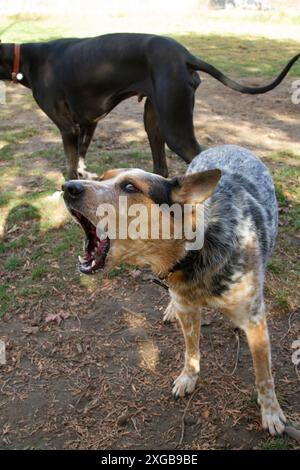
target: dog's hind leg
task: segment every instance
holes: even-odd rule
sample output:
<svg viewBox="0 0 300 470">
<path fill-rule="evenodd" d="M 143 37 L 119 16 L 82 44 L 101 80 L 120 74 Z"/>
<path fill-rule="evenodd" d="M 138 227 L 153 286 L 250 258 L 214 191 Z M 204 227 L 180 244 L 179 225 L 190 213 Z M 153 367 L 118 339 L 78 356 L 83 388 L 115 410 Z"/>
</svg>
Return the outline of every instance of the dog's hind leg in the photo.
<svg viewBox="0 0 300 470">
<path fill-rule="evenodd" d="M 194 83 L 192 77 L 184 70 L 175 71 L 168 68 L 159 75 L 155 88 L 155 107 L 158 111 L 160 127 L 169 148 L 188 163 L 197 155 L 201 152 L 202 149 L 195 136 L 193 120 L 193 115 L 195 96 L 195 90 L 200 82 Z"/>
<path fill-rule="evenodd" d="M 276 396 L 271 369 L 271 359 L 270 344 L 263 303 L 255 315 L 252 314 L 248 321 L 242 327 L 246 334 L 251 352 L 255 371 L 256 380 L 256 384 L 258 392 L 258 401 L 261 407 L 262 417 L 262 424 L 264 429 L 268 429 L 271 435 L 284 432 L 286 419 L 281 409 Z"/>
<path fill-rule="evenodd" d="M 166 161 L 165 148 L 165 140 L 162 135 L 160 130 L 159 125 L 157 114 L 150 100 L 147 98 L 145 103 L 144 112 L 144 125 L 149 141 L 152 153 L 153 161 L 153 172 L 162 176 L 167 177 L 168 175 L 168 169 Z"/>
<path fill-rule="evenodd" d="M 187 393 L 192 393 L 195 388 L 198 378 L 200 370 L 200 352 L 199 348 L 200 338 L 200 333 L 201 317 L 200 312 L 191 312 L 193 311 L 183 312 L 177 310 L 176 315 L 181 325 L 184 336 L 186 349 L 185 354 L 185 362 L 184 367 L 180 375 L 174 382 L 172 393 L 176 398 L 183 396 Z"/>
<path fill-rule="evenodd" d="M 85 179 L 95 179 L 98 177 L 97 174 L 86 171 L 85 158 L 88 149 L 98 123 L 93 123 L 85 126 L 80 126 L 79 147 L 79 152 L 78 175 L 79 177 Z"/>
</svg>

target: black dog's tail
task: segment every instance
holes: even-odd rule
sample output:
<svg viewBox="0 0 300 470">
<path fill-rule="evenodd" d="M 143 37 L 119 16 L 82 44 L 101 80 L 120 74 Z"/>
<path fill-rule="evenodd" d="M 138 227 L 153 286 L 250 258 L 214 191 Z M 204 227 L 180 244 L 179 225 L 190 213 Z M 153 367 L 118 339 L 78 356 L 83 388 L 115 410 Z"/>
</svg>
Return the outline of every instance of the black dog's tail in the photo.
<svg viewBox="0 0 300 470">
<path fill-rule="evenodd" d="M 188 61 L 188 64 L 195 70 L 199 70 L 207 73 L 228 87 L 239 92 L 249 94 L 262 94 L 267 92 L 273 89 L 281 83 L 281 82 L 295 62 L 300 58 L 300 54 L 296 54 L 287 64 L 278 76 L 270 83 L 268 85 L 256 87 L 250 87 L 242 85 L 236 82 L 225 75 L 219 70 L 210 64 L 200 59 L 193 56 L 191 61 Z"/>
</svg>

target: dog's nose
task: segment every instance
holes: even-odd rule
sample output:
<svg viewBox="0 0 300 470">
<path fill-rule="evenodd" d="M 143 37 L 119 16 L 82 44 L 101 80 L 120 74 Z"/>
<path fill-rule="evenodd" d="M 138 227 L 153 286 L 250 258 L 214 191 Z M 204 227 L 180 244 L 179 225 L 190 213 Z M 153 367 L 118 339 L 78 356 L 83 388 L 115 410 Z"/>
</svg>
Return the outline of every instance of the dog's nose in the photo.
<svg viewBox="0 0 300 470">
<path fill-rule="evenodd" d="M 69 195 L 74 198 L 76 198 L 81 195 L 84 191 L 84 187 L 82 183 L 79 181 L 75 180 L 71 180 L 66 182 L 62 185 L 62 191 L 63 189 L 64 193 Z"/>
</svg>

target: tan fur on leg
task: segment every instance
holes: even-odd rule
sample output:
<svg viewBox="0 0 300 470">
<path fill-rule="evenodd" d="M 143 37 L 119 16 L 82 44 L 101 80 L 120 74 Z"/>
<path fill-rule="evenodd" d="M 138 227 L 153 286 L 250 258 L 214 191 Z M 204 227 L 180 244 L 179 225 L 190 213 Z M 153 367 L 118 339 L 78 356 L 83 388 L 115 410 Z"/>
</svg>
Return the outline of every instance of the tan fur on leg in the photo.
<svg viewBox="0 0 300 470">
<path fill-rule="evenodd" d="M 200 352 L 199 350 L 200 334 L 201 317 L 199 312 L 187 312 L 183 313 L 177 310 L 176 315 L 180 322 L 184 336 L 186 349 L 185 356 L 185 364 L 182 372 L 178 378 L 174 382 L 174 386 L 172 392 L 175 397 L 183 396 L 187 393 L 192 393 L 195 388 L 200 370 Z"/>
<path fill-rule="evenodd" d="M 256 378 L 256 382 L 258 393 L 258 400 L 261 407 L 262 417 L 262 424 L 264 429 L 268 429 L 271 435 L 280 434 L 284 431 L 286 420 L 278 402 L 275 392 L 274 383 L 271 370 L 271 358 L 269 336 L 265 318 L 263 316 L 258 322 L 250 321 L 244 328 L 252 355 Z"/>
<path fill-rule="evenodd" d="M 88 172 L 86 169 L 86 167 L 84 159 L 81 157 L 79 158 L 78 169 L 78 174 L 79 178 L 84 179 L 94 180 L 98 179 L 98 175 L 95 173 Z"/>
</svg>

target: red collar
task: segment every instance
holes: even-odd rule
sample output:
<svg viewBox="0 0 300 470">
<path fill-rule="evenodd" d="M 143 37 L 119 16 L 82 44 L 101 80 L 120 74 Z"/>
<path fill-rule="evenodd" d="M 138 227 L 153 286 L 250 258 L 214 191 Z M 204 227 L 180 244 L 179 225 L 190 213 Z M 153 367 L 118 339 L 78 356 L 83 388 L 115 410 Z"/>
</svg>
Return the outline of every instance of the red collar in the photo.
<svg viewBox="0 0 300 470">
<path fill-rule="evenodd" d="M 12 80 L 14 83 L 18 83 L 17 76 L 17 75 L 20 71 L 20 44 L 14 44 L 14 55 L 13 70 L 11 76 Z"/>
</svg>

